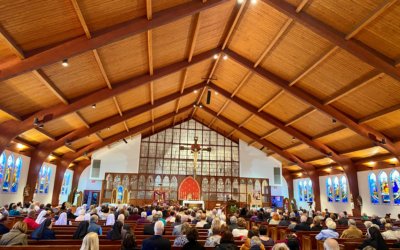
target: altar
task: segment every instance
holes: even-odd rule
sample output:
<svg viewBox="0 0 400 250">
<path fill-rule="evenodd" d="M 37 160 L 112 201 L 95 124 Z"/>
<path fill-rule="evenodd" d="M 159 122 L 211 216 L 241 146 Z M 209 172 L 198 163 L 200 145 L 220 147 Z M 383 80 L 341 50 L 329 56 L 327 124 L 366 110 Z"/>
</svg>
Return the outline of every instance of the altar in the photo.
<svg viewBox="0 0 400 250">
<path fill-rule="evenodd" d="M 186 206 L 190 208 L 194 208 L 196 207 L 204 209 L 205 207 L 204 201 L 200 200 L 183 200 L 182 203 L 183 206 Z"/>
</svg>

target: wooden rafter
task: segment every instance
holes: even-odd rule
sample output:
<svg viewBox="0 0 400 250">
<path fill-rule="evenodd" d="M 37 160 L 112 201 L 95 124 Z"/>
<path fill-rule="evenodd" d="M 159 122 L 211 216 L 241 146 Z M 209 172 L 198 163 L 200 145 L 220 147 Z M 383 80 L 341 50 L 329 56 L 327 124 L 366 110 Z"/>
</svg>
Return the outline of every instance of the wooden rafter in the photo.
<svg viewBox="0 0 400 250">
<path fill-rule="evenodd" d="M 16 55 L 21 59 L 24 59 L 25 57 L 24 53 L 22 49 L 17 43 L 8 33 L 1 25 L 0 27 L 0 39 L 2 39 L 8 46 L 13 52 Z"/>
<path fill-rule="evenodd" d="M 229 98 L 244 109 L 252 114 L 243 122 L 236 127 L 241 128 L 244 124 L 253 117 L 256 116 L 280 129 L 311 147 L 325 155 L 330 155 L 330 157 L 340 164 L 351 164 L 350 160 L 338 155 L 335 151 L 326 145 L 320 142 L 314 141 L 308 136 L 295 128 L 287 125 L 273 116 L 265 112 L 259 112 L 257 107 L 253 106 L 249 103 L 242 99 L 238 97 L 229 97 L 230 93 L 223 89 L 212 83 L 210 87 L 217 91 L 226 98 Z"/>
<path fill-rule="evenodd" d="M 374 20 L 381 14 L 390 7 L 398 1 L 396 0 L 385 0 L 385 1 L 375 8 L 373 12 L 371 13 L 360 22 L 355 25 L 352 29 L 345 37 L 346 40 L 348 40 L 352 38 L 357 34 L 366 26 Z"/>
<path fill-rule="evenodd" d="M 281 148 L 270 142 L 265 140 L 260 140 L 258 135 L 257 135 L 250 131 L 242 127 L 240 127 L 236 124 L 227 118 L 223 116 L 219 116 L 219 120 L 240 132 L 256 141 L 265 147 L 272 150 L 273 151 L 280 155 L 284 158 L 290 161 L 295 162 L 306 171 L 312 171 L 315 169 L 314 168 L 311 164 L 307 164 L 302 160 L 298 157 L 293 154 L 283 150 Z M 216 112 L 204 106 L 203 110 L 214 116 L 216 115 Z"/>
<path fill-rule="evenodd" d="M 54 141 L 56 140 L 55 137 L 43 129 L 41 128 L 36 127 L 35 129 L 34 127 L 35 130 L 39 132 L 46 137 L 51 140 Z"/>
<path fill-rule="evenodd" d="M 17 62 L 11 63 L 4 62 L 0 68 L 0 81 L 22 74 L 26 72 L 41 68 L 47 65 L 59 62 L 63 60 L 106 45 L 147 31 L 173 22 L 183 18 L 222 4 L 229 0 L 210 0 L 205 3 L 195 1 L 179 5 L 162 11 L 150 21 L 140 17 L 99 31 L 92 35 L 91 39 L 79 37 L 67 41 L 28 57 L 23 60 Z"/>
<path fill-rule="evenodd" d="M 98 53 L 97 49 L 94 49 L 93 52 L 96 62 L 102 75 L 102 76 L 106 83 L 108 88 L 112 89 L 112 86 L 110 81 L 107 75 L 103 64 Z"/>
<path fill-rule="evenodd" d="M 84 118 L 80 113 L 78 110 L 76 113 L 75 111 L 75 114 L 77 117 L 82 123 L 85 127 L 90 128 L 90 124 L 85 120 L 87 119 L 84 119 Z"/>
<path fill-rule="evenodd" d="M 312 106 L 340 122 L 361 136 L 370 140 L 374 143 L 378 141 L 385 142 L 380 145 L 390 152 L 396 157 L 400 157 L 400 149 L 388 138 L 386 136 L 370 127 L 366 126 L 360 125 L 344 113 L 329 105 L 323 105 L 318 99 L 299 88 L 289 86 L 287 81 L 272 73 L 264 69 L 258 68 L 253 68 L 253 63 L 247 59 L 230 50 L 225 50 L 225 54 L 226 53 L 234 60 L 243 66 L 251 70 L 256 73 L 263 78 L 283 89 L 300 100 Z"/>
<path fill-rule="evenodd" d="M 400 110 L 400 104 L 396 104 L 396 105 L 390 107 L 376 112 L 365 117 L 359 120 L 358 123 L 362 124 L 370 121 L 375 120 L 379 118 L 387 115 L 393 112 Z"/>
<path fill-rule="evenodd" d="M 334 29 L 330 26 L 322 22 L 308 14 L 304 13 L 297 13 L 295 9 L 290 4 L 280 0 L 261 0 L 278 11 L 293 19 L 311 30 L 320 36 L 326 39 L 335 45 L 348 52 L 368 64 L 385 73 L 398 80 L 400 80 L 400 69 L 395 67 L 393 60 L 390 59 L 383 55 L 368 47 L 364 44 L 361 45 L 359 41 L 348 40 L 344 39 L 345 35 Z"/>
<path fill-rule="evenodd" d="M 36 70 L 32 71 L 32 72 L 38 80 L 46 86 L 59 100 L 65 104 L 69 104 L 69 102 L 65 96 L 61 91 L 51 80 L 47 75 L 45 75 L 43 71 L 39 69 L 40 70 Z"/>
<path fill-rule="evenodd" d="M 80 8 L 79 3 L 78 4 L 77 0 L 71 0 L 71 2 L 73 6 L 79 20 L 87 38 L 90 39 L 92 37 L 86 22 L 82 12 Z"/>
<path fill-rule="evenodd" d="M 98 140 L 102 142 L 103 140 L 103 139 L 98 133 L 94 133 L 94 134 Z"/>
</svg>

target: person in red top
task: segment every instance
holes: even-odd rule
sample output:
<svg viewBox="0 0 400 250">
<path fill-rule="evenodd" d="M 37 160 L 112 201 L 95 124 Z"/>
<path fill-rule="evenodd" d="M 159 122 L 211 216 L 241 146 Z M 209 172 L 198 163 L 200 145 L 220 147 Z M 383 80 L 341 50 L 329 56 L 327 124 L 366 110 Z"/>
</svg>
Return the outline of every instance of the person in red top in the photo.
<svg viewBox="0 0 400 250">
<path fill-rule="evenodd" d="M 28 216 L 23 220 L 27 225 L 29 230 L 30 229 L 35 229 L 39 227 L 40 225 L 35 222 L 35 211 L 33 210 L 28 213 Z"/>
</svg>

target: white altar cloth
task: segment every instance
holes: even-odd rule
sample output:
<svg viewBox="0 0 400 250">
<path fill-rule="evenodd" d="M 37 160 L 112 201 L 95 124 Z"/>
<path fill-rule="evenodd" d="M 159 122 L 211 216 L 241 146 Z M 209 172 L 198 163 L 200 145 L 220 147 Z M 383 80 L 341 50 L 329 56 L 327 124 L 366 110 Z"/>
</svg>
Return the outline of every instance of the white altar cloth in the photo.
<svg viewBox="0 0 400 250">
<path fill-rule="evenodd" d="M 182 203 L 183 206 L 186 206 L 192 204 L 197 205 L 201 205 L 201 208 L 205 208 L 205 206 L 204 201 L 200 200 L 184 200 Z"/>
</svg>

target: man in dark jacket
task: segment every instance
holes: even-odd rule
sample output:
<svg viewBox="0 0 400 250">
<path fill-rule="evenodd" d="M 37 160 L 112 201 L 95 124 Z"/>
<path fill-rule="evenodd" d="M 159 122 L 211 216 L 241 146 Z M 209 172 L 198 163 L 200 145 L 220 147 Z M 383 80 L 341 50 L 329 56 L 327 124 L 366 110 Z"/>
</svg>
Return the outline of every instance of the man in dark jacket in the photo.
<svg viewBox="0 0 400 250">
<path fill-rule="evenodd" d="M 302 215 L 300 219 L 300 223 L 295 226 L 294 229 L 296 231 L 310 231 L 310 226 L 311 225 L 307 224 L 307 216 L 303 215 Z"/>
<path fill-rule="evenodd" d="M 163 250 L 170 250 L 171 248 L 171 244 L 169 240 L 165 238 L 162 237 L 162 236 L 164 229 L 164 224 L 160 221 L 156 221 L 158 222 L 155 222 L 153 230 L 154 230 L 154 236 L 144 240 L 142 244 L 142 250 L 152 250 L 156 249 Z"/>
<path fill-rule="evenodd" d="M 150 224 L 146 224 L 144 227 L 144 235 L 154 235 L 154 230 L 155 224 L 158 220 L 158 218 L 159 218 L 157 214 L 155 214 L 154 216 L 153 214 L 152 220 L 153 218 L 153 222 Z"/>
</svg>

